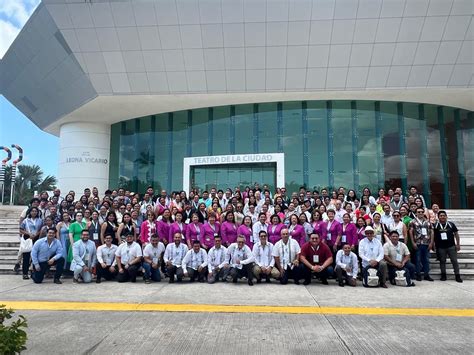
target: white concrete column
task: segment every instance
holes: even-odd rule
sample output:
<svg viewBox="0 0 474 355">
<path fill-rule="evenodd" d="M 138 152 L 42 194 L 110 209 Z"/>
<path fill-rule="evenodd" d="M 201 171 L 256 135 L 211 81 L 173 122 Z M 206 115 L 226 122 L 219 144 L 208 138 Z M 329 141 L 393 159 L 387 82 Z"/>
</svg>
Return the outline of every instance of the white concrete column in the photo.
<svg viewBox="0 0 474 355">
<path fill-rule="evenodd" d="M 76 193 L 76 198 L 80 197 L 86 187 L 97 187 L 101 196 L 108 189 L 109 179 L 110 143 L 110 125 L 90 122 L 75 122 L 73 123 L 65 123 L 60 128 L 60 140 L 58 186 L 61 190 L 63 195 L 73 189 Z"/>
</svg>

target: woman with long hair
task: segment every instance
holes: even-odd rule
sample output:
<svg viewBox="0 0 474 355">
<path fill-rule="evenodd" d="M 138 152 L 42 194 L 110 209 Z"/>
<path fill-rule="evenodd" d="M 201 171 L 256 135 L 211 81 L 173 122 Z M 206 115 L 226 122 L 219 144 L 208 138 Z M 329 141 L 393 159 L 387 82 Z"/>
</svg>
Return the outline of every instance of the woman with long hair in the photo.
<svg viewBox="0 0 474 355">
<path fill-rule="evenodd" d="M 253 226 L 252 217 L 248 215 L 243 218 L 242 224 L 238 227 L 237 231 L 237 235 L 241 235 L 245 237 L 245 242 L 248 247 L 249 245 L 249 248 L 253 248 L 252 235 L 252 228 Z"/>
</svg>

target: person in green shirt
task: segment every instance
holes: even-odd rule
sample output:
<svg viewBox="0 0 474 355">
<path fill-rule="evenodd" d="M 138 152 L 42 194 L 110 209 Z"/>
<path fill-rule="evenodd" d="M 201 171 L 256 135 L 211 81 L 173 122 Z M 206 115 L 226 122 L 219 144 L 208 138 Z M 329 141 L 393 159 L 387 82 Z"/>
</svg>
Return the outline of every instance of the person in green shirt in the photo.
<svg viewBox="0 0 474 355">
<path fill-rule="evenodd" d="M 402 205 L 400 208 L 401 219 L 404 224 L 406 225 L 408 231 L 409 225 L 412 220 L 412 218 L 408 216 L 409 211 L 407 205 Z M 410 252 L 411 261 L 412 263 L 416 262 L 416 254 L 413 247 L 412 242 L 410 237 L 409 237 L 407 238 L 406 239 L 406 244 Z"/>
<path fill-rule="evenodd" d="M 87 223 L 83 219 L 83 215 L 82 211 L 78 211 L 75 215 L 75 220 L 69 227 L 69 242 L 70 244 L 68 250 L 67 262 L 70 264 L 73 258 L 72 249 L 72 245 L 77 241 L 81 239 L 81 236 L 82 230 L 86 229 Z"/>
</svg>

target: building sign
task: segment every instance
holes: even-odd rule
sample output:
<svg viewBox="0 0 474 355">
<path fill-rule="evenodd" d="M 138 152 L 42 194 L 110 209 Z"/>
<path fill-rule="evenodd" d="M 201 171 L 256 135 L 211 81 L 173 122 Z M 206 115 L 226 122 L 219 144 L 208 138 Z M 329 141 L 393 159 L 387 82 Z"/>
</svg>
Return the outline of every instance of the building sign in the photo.
<svg viewBox="0 0 474 355">
<path fill-rule="evenodd" d="M 66 157 L 65 162 L 66 163 L 77 163 L 96 164 L 108 164 L 108 159 L 91 156 L 91 152 L 84 152 L 79 156 L 72 156 Z"/>
<path fill-rule="evenodd" d="M 192 166 L 235 164 L 247 164 L 270 163 L 276 163 L 276 183 L 278 187 L 285 186 L 285 181 L 284 158 L 284 153 L 262 153 L 260 154 L 248 154 L 226 155 L 192 157 L 184 158 L 183 163 L 183 190 L 189 194 L 190 188 L 190 174 Z"/>
<path fill-rule="evenodd" d="M 225 155 L 219 156 L 197 157 L 193 157 L 194 161 L 192 165 L 213 165 L 218 164 L 247 163 L 270 162 L 275 162 L 272 154 L 242 154 L 240 155 Z"/>
</svg>

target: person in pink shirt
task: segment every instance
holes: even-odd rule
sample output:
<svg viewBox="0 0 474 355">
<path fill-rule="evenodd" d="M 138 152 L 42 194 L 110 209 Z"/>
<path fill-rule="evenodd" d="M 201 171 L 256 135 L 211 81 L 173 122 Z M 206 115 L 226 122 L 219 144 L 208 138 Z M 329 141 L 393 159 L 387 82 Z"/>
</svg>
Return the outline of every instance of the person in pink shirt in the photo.
<svg viewBox="0 0 474 355">
<path fill-rule="evenodd" d="M 232 213 L 227 213 L 225 222 L 222 223 L 221 227 L 221 231 L 222 243 L 227 247 L 236 242 L 237 238 L 237 228 L 238 228 L 234 220 L 234 214 Z"/>
<path fill-rule="evenodd" d="M 174 240 L 173 240 L 175 233 L 180 232 L 183 238 L 182 242 L 185 243 L 185 238 L 187 226 L 183 221 L 183 213 L 179 211 L 175 214 L 175 222 L 171 224 L 170 228 L 169 229 L 169 233 L 168 242 L 172 244 Z"/>
<path fill-rule="evenodd" d="M 367 220 L 362 217 L 358 217 L 357 220 L 356 226 L 357 232 L 358 241 L 359 242 L 363 239 L 365 238 L 365 229 L 367 225 L 366 221 Z M 357 242 L 357 247 L 358 245 L 359 244 Z"/>
<path fill-rule="evenodd" d="M 326 240 L 327 232 L 327 225 L 324 221 L 321 214 L 319 210 L 315 209 L 313 212 L 312 217 L 312 222 L 311 224 L 313 228 L 313 231 L 318 234 L 323 242 Z"/>
<path fill-rule="evenodd" d="M 351 250 L 354 251 L 355 247 L 358 243 L 357 229 L 355 224 L 351 222 L 351 217 L 349 213 L 347 213 L 343 215 L 343 222 L 341 228 L 342 228 L 340 244 L 341 246 L 347 243 L 351 246 Z"/>
<path fill-rule="evenodd" d="M 306 234 L 304 229 L 302 225 L 299 224 L 299 220 L 298 215 L 294 214 L 290 216 L 290 225 L 288 226 L 288 230 L 290 234 L 291 237 L 298 242 L 300 246 L 304 245 L 306 242 Z"/>
<path fill-rule="evenodd" d="M 275 214 L 271 216 L 270 220 L 270 224 L 267 229 L 268 240 L 273 244 L 277 243 L 281 238 L 281 231 L 285 226 L 282 222 L 281 224 L 281 219 L 278 214 Z"/>
<path fill-rule="evenodd" d="M 202 239 L 204 236 L 204 231 L 203 224 L 200 223 L 198 214 L 196 212 L 191 214 L 191 223 L 187 226 L 186 231 L 186 242 L 188 246 L 189 250 L 190 248 L 191 250 L 193 241 L 196 240 L 200 241 L 202 244 Z"/>
<path fill-rule="evenodd" d="M 171 213 L 169 209 L 164 209 L 163 213 L 160 220 L 157 223 L 157 233 L 159 237 L 161 242 L 162 242 L 166 245 L 168 243 L 169 237 L 169 231 L 170 227 L 173 222 L 171 217 Z"/>
<path fill-rule="evenodd" d="M 219 223 L 217 222 L 216 221 L 216 214 L 212 212 L 210 212 L 208 216 L 208 222 L 203 225 L 204 235 L 204 237 L 201 244 L 204 249 L 208 250 L 214 246 L 214 237 L 220 235 L 220 231 L 221 227 Z"/>
<path fill-rule="evenodd" d="M 141 224 L 140 229 L 140 239 L 142 243 L 143 247 L 150 242 L 150 239 L 151 235 L 156 234 L 157 228 L 157 223 L 155 219 L 155 215 L 152 211 L 148 211 L 150 212 L 147 212 L 147 220 L 146 220 Z"/>
<path fill-rule="evenodd" d="M 328 219 L 327 226 L 326 243 L 330 248 L 333 251 L 334 257 L 333 259 L 335 260 L 335 254 L 337 251 L 337 247 L 342 235 L 341 224 L 335 220 L 335 209 L 328 209 L 327 212 Z"/>
<path fill-rule="evenodd" d="M 155 215 L 158 216 L 162 215 L 167 208 L 168 210 L 168 206 L 166 205 L 166 201 L 165 197 L 159 197 L 159 198 L 156 203 L 155 208 Z"/>
<path fill-rule="evenodd" d="M 245 237 L 245 242 L 248 247 L 253 248 L 252 237 L 253 232 L 252 229 L 252 217 L 248 215 L 246 216 L 245 216 L 242 222 L 242 225 L 239 226 L 237 230 L 237 235 L 241 235 Z"/>
</svg>

